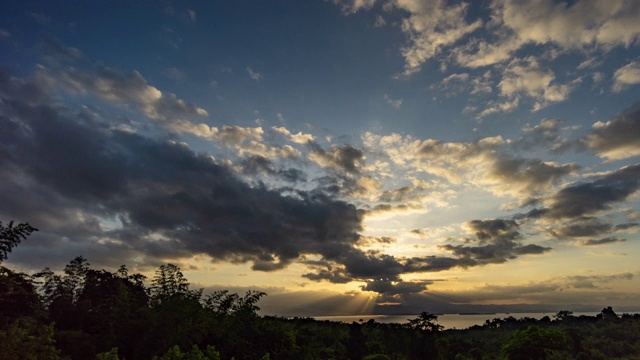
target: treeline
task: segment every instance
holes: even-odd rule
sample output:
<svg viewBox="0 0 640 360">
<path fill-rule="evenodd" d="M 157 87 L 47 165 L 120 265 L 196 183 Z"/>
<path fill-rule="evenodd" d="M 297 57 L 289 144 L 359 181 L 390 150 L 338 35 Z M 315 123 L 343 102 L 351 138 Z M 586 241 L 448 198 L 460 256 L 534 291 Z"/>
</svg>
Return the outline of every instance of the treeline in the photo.
<svg viewBox="0 0 640 360">
<path fill-rule="evenodd" d="M 30 275 L 16 272 L 0 266 L 0 359 L 93 359 L 106 360 L 159 359 L 164 360 L 195 359 L 350 359 L 354 360 L 417 359 L 640 359 L 640 315 L 617 315 L 612 308 L 606 308 L 596 316 L 574 316 L 570 311 L 561 311 L 552 319 L 512 318 L 488 320 L 484 325 L 462 330 L 442 330 L 435 315 L 425 312 L 404 324 L 383 324 L 373 321 L 348 324 L 304 318 L 284 318 L 258 315 L 258 302 L 266 293 L 251 291 L 241 295 L 222 291 L 206 294 L 200 289 L 192 289 L 178 267 L 170 264 L 160 266 L 149 281 L 139 274 L 131 274 L 124 265 L 115 272 L 93 269 L 84 257 L 77 257 L 58 273 L 49 269 Z M 0 262 L 5 259 L 12 248 L 36 229 L 24 224 L 4 226 L 0 222 Z"/>
</svg>

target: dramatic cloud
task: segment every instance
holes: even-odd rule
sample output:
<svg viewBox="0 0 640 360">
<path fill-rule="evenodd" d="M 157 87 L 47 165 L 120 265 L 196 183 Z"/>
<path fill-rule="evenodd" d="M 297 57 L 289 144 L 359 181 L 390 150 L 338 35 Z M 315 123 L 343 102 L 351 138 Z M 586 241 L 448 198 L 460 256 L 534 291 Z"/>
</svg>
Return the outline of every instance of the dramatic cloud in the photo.
<svg viewBox="0 0 640 360">
<path fill-rule="evenodd" d="M 543 210 L 544 216 L 554 219 L 573 218 L 595 214 L 602 211 L 610 209 L 612 204 L 623 201 L 640 188 L 640 165 L 630 165 L 611 173 L 604 175 L 593 181 L 575 184 L 569 186 L 564 188 L 554 195 L 551 200 L 551 206 L 547 209 Z"/>
<path fill-rule="evenodd" d="M 473 220 L 467 224 L 470 233 L 474 234 L 480 246 L 454 245 L 442 245 L 441 248 L 453 254 L 462 259 L 470 260 L 477 264 L 502 263 L 515 258 L 519 255 L 534 254 L 541 254 L 551 249 L 549 248 L 531 244 L 525 245 L 521 245 L 519 241 L 521 237 L 519 230 L 519 226 L 516 221 L 496 219 L 497 220 Z"/>
<path fill-rule="evenodd" d="M 215 259 L 246 262 L 251 261 L 257 270 L 273 270 L 283 267 L 303 254 L 320 254 L 328 256 L 339 249 L 351 249 L 358 239 L 362 215 L 354 206 L 317 193 L 297 192 L 295 197 L 285 196 L 274 190 L 250 187 L 239 180 L 224 166 L 217 164 L 208 156 L 195 154 L 183 145 L 155 140 L 135 134 L 107 128 L 70 115 L 61 114 L 61 110 L 48 105 L 31 105 L 11 96 L 27 84 L 3 77 L 2 128 L 7 130 L 2 146 L 3 200 L 12 213 L 3 216 L 27 218 L 41 228 L 41 238 L 67 238 L 78 243 L 85 238 L 93 239 L 97 258 L 100 241 L 121 248 L 123 253 L 138 253 L 150 258 L 180 257 L 203 253 Z M 248 167 L 268 169 L 268 163 L 254 158 Z M 119 223 L 106 231 L 100 224 L 106 220 Z M 39 216 L 26 209 L 43 208 Z M 33 185 L 33 191 L 24 187 L 25 180 Z M 52 221 L 60 224 L 50 229 Z M 43 212 L 56 207 L 56 211 Z"/>
<path fill-rule="evenodd" d="M 600 156 L 612 160 L 617 160 L 624 159 L 640 155 L 640 106 L 635 106 L 630 109 L 626 110 L 607 122 L 596 122 L 593 126 L 593 130 L 591 134 L 585 138 L 585 142 L 590 149 Z"/>
</svg>

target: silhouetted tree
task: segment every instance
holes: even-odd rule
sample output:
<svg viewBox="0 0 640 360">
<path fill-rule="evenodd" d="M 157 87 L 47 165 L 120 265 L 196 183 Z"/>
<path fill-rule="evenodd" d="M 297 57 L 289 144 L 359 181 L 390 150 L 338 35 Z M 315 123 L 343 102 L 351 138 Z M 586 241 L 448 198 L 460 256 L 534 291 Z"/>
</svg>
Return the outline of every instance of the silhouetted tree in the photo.
<svg viewBox="0 0 640 360">
<path fill-rule="evenodd" d="M 556 319 L 561 321 L 569 319 L 573 317 L 573 311 L 563 310 L 555 314 L 554 316 Z"/>
<path fill-rule="evenodd" d="M 44 315 L 44 311 L 32 279 L 26 274 L 16 272 L 0 266 L 0 324 L 7 324 L 20 317 L 27 317 L 42 318 Z"/>
<path fill-rule="evenodd" d="M 27 238 L 32 233 L 39 230 L 26 223 L 21 223 L 15 226 L 12 220 L 5 228 L 0 221 L 0 263 L 7 259 L 8 255 L 12 250 L 16 246 L 23 240 Z"/>
<path fill-rule="evenodd" d="M 427 312 L 422 312 L 417 318 L 408 320 L 410 321 L 406 324 L 411 328 L 416 330 L 429 331 L 434 332 L 441 331 L 444 327 L 441 325 L 436 323 L 438 316 Z"/>
<path fill-rule="evenodd" d="M 619 318 L 617 314 L 614 311 L 611 306 L 604 308 L 603 309 L 597 316 L 597 317 L 601 319 L 606 319 L 608 320 L 613 319 L 617 319 Z"/>
</svg>

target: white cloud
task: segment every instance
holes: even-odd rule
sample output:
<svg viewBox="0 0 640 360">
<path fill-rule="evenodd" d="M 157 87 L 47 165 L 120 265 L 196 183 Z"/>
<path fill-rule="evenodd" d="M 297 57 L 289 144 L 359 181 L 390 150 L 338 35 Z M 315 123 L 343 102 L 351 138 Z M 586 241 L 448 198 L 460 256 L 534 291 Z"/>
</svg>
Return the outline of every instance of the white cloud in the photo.
<svg viewBox="0 0 640 360">
<path fill-rule="evenodd" d="M 276 132 L 281 134 L 288 138 L 291 141 L 298 144 L 305 144 L 311 141 L 314 141 L 315 139 L 313 135 L 300 132 L 296 134 L 292 134 L 289 130 L 284 127 L 279 127 L 273 126 L 271 129 Z"/>
<path fill-rule="evenodd" d="M 363 9 L 366 10 L 372 8 L 375 4 L 377 0 L 333 0 L 333 3 L 341 7 L 342 11 L 346 14 L 353 14 Z"/>
<path fill-rule="evenodd" d="M 188 9 L 187 12 L 188 17 L 190 22 L 192 23 L 196 23 L 197 19 L 197 15 L 195 11 L 190 9 Z"/>
<path fill-rule="evenodd" d="M 420 70 L 421 65 L 441 52 L 443 48 L 454 44 L 464 36 L 474 31 L 480 27 L 482 23 L 479 19 L 472 23 L 467 23 L 466 16 L 468 4 L 462 3 L 456 5 L 448 6 L 444 0 L 425 1 L 415 0 L 395 0 L 394 6 L 408 12 L 410 16 L 403 20 L 401 26 L 402 31 L 407 35 L 410 41 L 410 45 L 402 48 L 401 52 L 405 59 L 405 75 L 410 75 Z"/>
<path fill-rule="evenodd" d="M 484 93 L 491 93 L 492 91 L 491 71 L 486 71 L 482 76 L 472 77 L 467 73 L 458 73 L 450 75 L 443 79 L 439 85 L 439 89 L 443 91 L 447 97 L 456 96 L 466 91 L 467 91 L 472 95 L 476 95 Z"/>
<path fill-rule="evenodd" d="M 185 74 L 180 70 L 174 67 L 170 67 L 172 68 L 166 68 L 163 72 L 164 75 L 172 79 L 177 80 L 181 80 L 184 78 Z"/>
<path fill-rule="evenodd" d="M 524 95 L 533 98 L 536 102 L 532 111 L 537 111 L 551 103 L 565 101 L 572 89 L 571 85 L 554 83 L 555 79 L 554 73 L 549 69 L 543 70 L 535 58 L 529 57 L 524 59 L 515 59 L 509 64 L 503 74 L 503 77 L 499 85 L 501 95 L 508 98 L 514 98 L 518 95 Z"/>
<path fill-rule="evenodd" d="M 397 109 L 398 109 L 401 107 L 403 100 L 404 99 L 394 99 L 390 98 L 386 93 L 384 96 L 384 98 L 388 104 Z"/>
<path fill-rule="evenodd" d="M 263 75 L 262 74 L 258 72 L 253 70 L 251 67 L 247 66 L 246 69 L 247 72 L 252 79 L 256 81 L 259 81 L 263 79 Z"/>
<path fill-rule="evenodd" d="M 634 1 L 616 0 L 609 1 L 591 0 L 578 1 L 570 6 L 565 2 L 556 2 L 549 0 L 526 1 L 504 0 L 495 0 L 491 5 L 494 40 L 473 39 L 455 52 L 456 60 L 462 65 L 470 67 L 486 66 L 509 60 L 517 50 L 528 44 L 544 45 L 553 44 L 563 50 L 587 49 L 601 51 L 606 51 L 617 46 L 628 47 L 637 42 L 640 35 L 640 9 Z M 596 62 L 587 60 L 581 64 L 582 67 L 595 66 Z"/>
<path fill-rule="evenodd" d="M 62 85 L 69 91 L 82 94 L 89 93 L 109 102 L 116 104 L 133 106 L 150 118 L 164 123 L 173 121 L 173 117 L 194 115 L 201 116 L 208 116 L 207 111 L 176 97 L 175 94 L 161 91 L 155 87 L 148 84 L 139 72 L 135 71 L 127 72 L 102 66 L 96 73 L 83 71 L 73 68 L 67 68 L 59 71 L 59 75 Z"/>
<path fill-rule="evenodd" d="M 614 76 L 614 84 L 612 88 L 613 92 L 619 92 L 627 88 L 632 85 L 639 84 L 640 82 L 640 62 L 634 61 L 626 65 L 615 71 Z"/>
<path fill-rule="evenodd" d="M 503 101 L 490 101 L 487 107 L 476 116 L 477 119 L 480 119 L 486 116 L 496 113 L 507 113 L 513 111 L 518 108 L 520 100 L 521 99 L 517 96 L 511 100 Z"/>
</svg>

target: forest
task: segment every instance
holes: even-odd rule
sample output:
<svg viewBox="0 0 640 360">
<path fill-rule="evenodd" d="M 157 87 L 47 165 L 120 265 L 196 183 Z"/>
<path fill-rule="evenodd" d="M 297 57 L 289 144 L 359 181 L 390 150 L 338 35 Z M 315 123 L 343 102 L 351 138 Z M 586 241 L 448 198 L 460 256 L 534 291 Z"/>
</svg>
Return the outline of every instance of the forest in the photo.
<svg viewBox="0 0 640 360">
<path fill-rule="evenodd" d="M 160 266 L 151 280 L 140 274 L 131 274 L 125 265 L 113 272 L 91 268 L 88 260 L 79 255 L 58 272 L 47 268 L 34 274 L 25 274 L 0 266 L 0 358 L 5 359 L 96 359 L 100 360 L 133 359 L 183 360 L 210 359 L 349 359 L 353 360 L 416 359 L 640 359 L 640 314 L 618 314 L 609 306 L 595 316 L 574 316 L 571 311 L 561 310 L 552 318 L 496 318 L 464 330 L 444 330 L 437 322 L 437 315 L 424 312 L 403 324 L 382 324 L 372 320 L 350 324 L 302 318 L 260 316 L 258 303 L 265 293 L 250 291 L 243 295 L 222 291 L 204 294 L 202 289 L 192 289 L 178 266 L 170 264 Z M 37 229 L 26 223 L 4 225 L 0 221 L 0 263 L 6 260 L 12 249 Z"/>
</svg>

